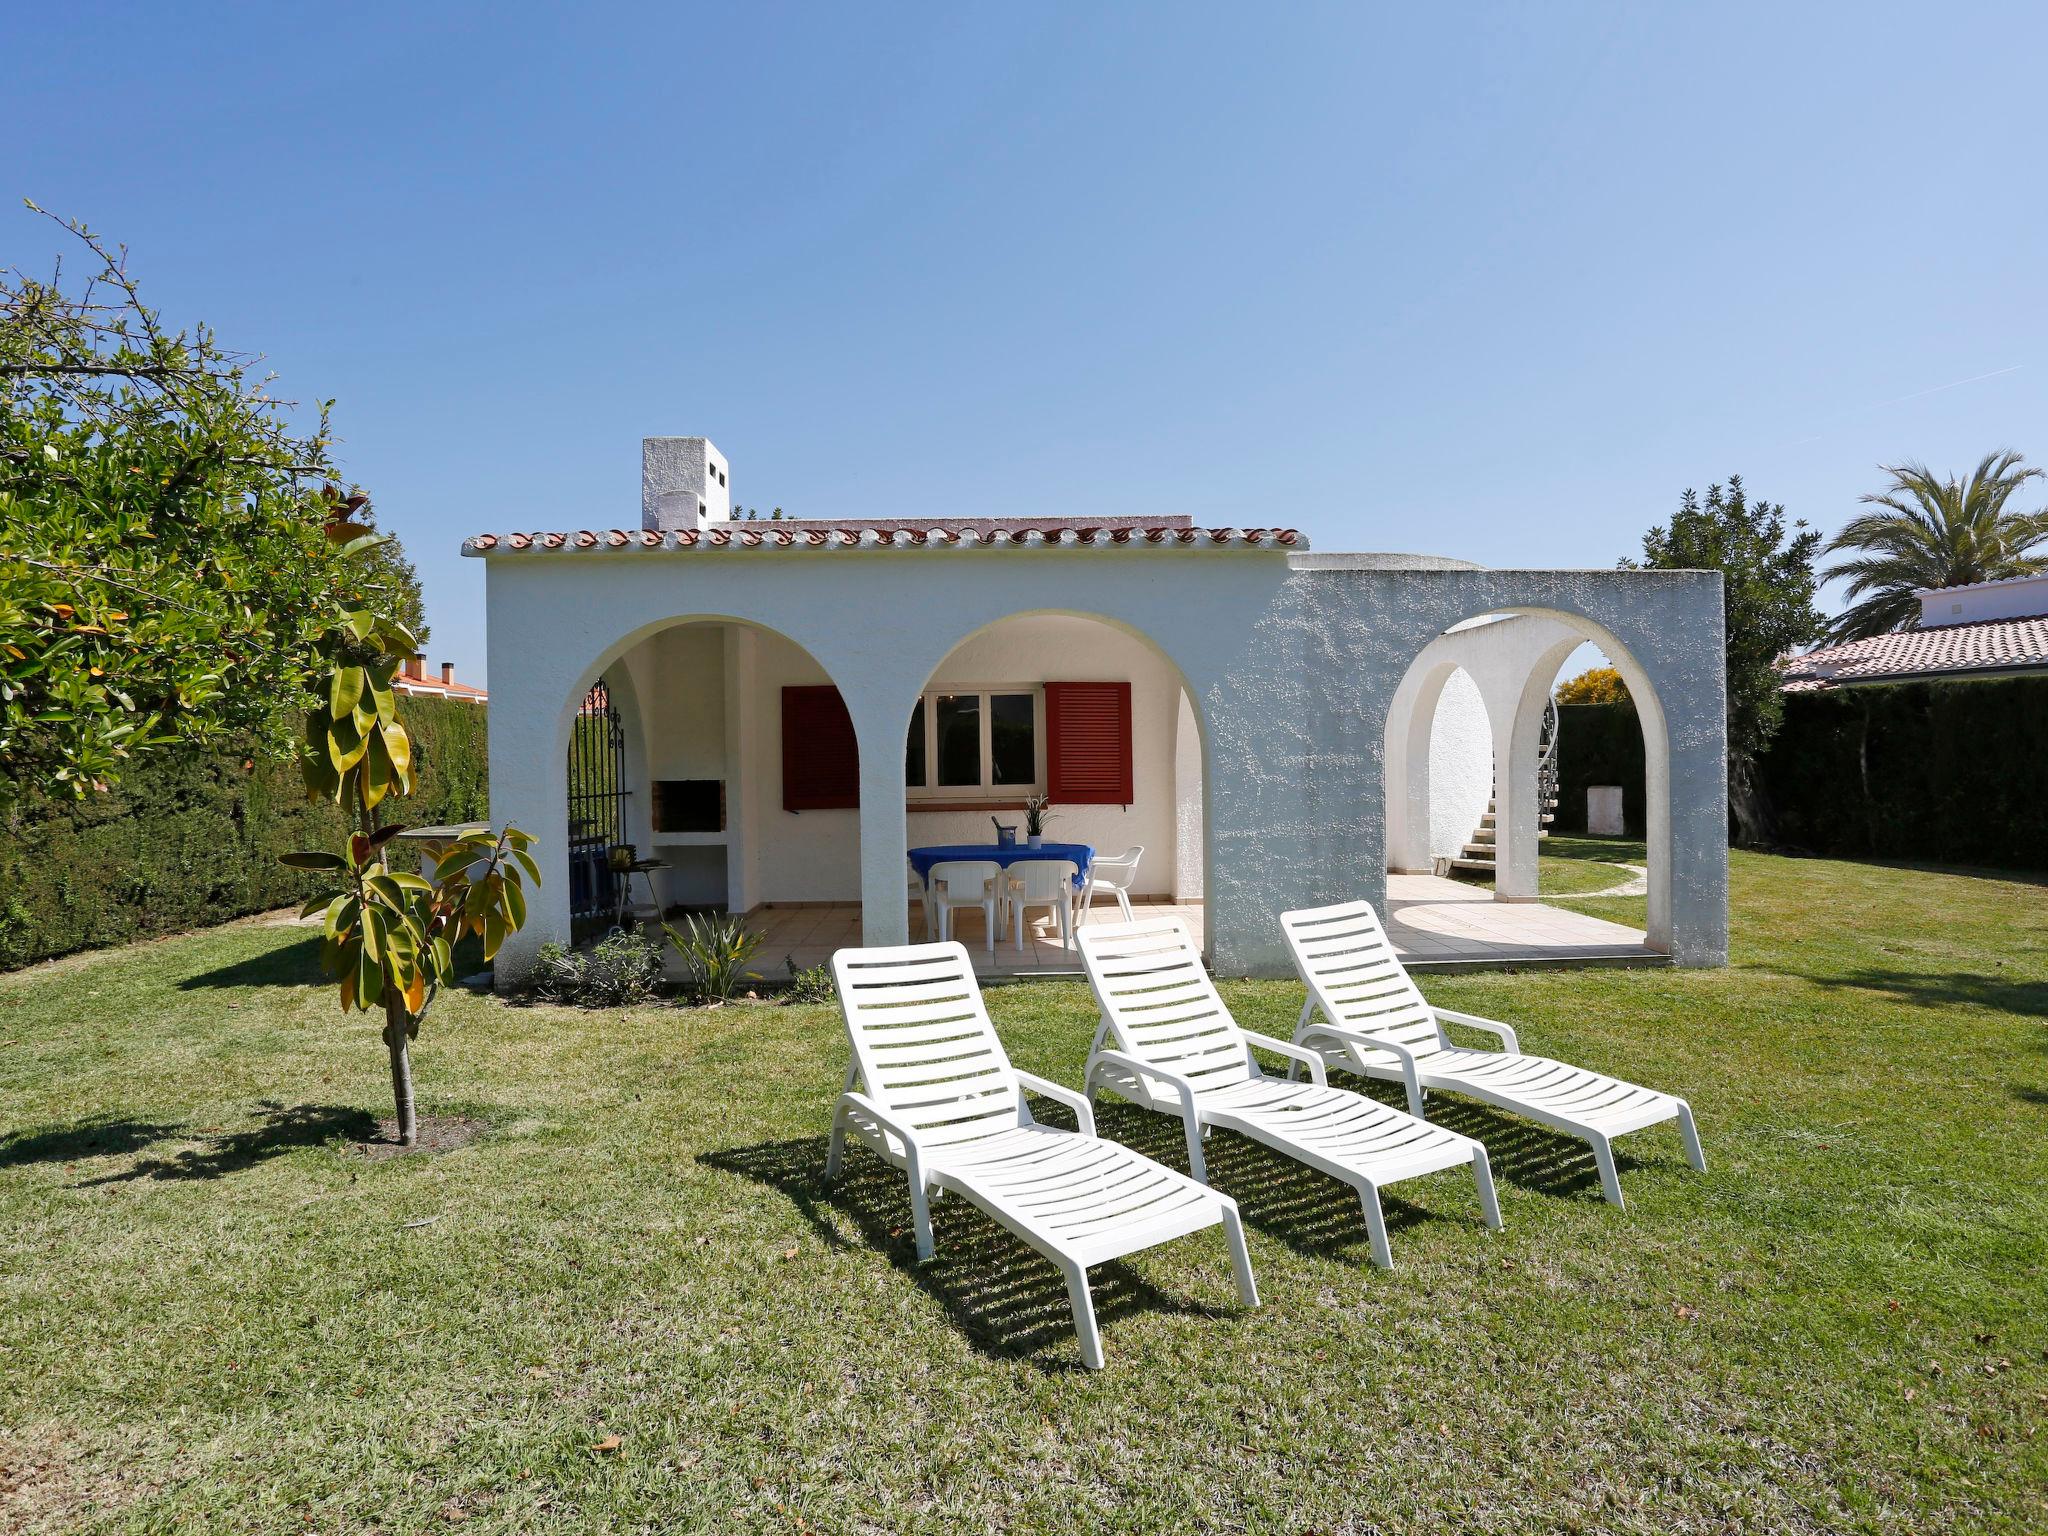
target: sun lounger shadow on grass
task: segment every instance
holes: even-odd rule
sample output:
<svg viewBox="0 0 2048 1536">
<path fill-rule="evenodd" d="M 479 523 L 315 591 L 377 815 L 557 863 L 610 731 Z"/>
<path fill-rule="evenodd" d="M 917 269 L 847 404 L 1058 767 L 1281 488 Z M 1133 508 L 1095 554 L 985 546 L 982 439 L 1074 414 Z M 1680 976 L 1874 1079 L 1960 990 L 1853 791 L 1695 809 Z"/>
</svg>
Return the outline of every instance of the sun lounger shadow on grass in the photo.
<svg viewBox="0 0 2048 1536">
<path fill-rule="evenodd" d="M 1246 1222 L 1305 1256 L 1355 1262 L 1369 1258 L 1371 1237 L 1356 1193 L 1345 1183 L 1234 1132 L 1220 1130 L 1204 1142 L 1209 1183 L 1235 1200 Z M 1097 1109 L 1099 1133 L 1179 1171 L 1187 1166 L 1183 1134 L 1177 1123 L 1137 1105 L 1104 1101 Z M 1390 1238 L 1439 1220 L 1463 1225 L 1468 1219 L 1454 1210 L 1432 1210 L 1382 1190 L 1383 1216 Z"/>
<path fill-rule="evenodd" d="M 932 1261 L 920 1262 L 916 1256 L 912 1214 L 902 1174 L 874 1157 L 849 1158 L 840 1179 L 827 1181 L 828 1137 L 820 1135 L 706 1152 L 697 1158 L 702 1165 L 753 1180 L 787 1198 L 821 1243 L 838 1250 L 864 1247 L 878 1251 L 936 1301 L 978 1350 L 995 1358 L 1022 1359 L 1047 1374 L 1079 1369 L 1078 1362 L 1046 1350 L 1074 1339 L 1068 1290 L 1057 1267 L 963 1200 L 941 1200 L 931 1208 L 939 1249 Z M 1159 1291 L 1123 1261 L 1109 1261 L 1090 1271 L 1095 1308 L 1102 1324 L 1147 1311 L 1204 1316 L 1223 1315 L 1228 1304 L 1211 1308 Z M 852 1225 L 857 1236 L 850 1236 L 839 1218 Z"/>
</svg>

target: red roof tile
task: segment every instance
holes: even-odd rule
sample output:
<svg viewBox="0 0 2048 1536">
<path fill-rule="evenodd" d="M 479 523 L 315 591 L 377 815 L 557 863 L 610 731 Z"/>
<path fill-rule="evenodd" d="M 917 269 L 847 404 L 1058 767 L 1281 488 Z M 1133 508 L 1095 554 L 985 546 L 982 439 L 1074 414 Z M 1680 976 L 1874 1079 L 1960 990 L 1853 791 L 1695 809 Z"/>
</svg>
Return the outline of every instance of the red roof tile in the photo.
<svg viewBox="0 0 2048 1536">
<path fill-rule="evenodd" d="M 1782 689 L 1788 692 L 1819 691 L 1846 683 L 1892 680 L 1921 676 L 1993 671 L 2048 666 L 2048 615 L 1912 629 L 1881 635 L 1780 658 L 1777 664 L 1786 679 Z"/>
<path fill-rule="evenodd" d="M 1008 547 L 1067 548 L 1126 546 L 1137 542 L 1163 547 L 1307 549 L 1307 540 L 1295 529 L 1226 527 L 1203 529 L 1180 525 L 1134 527 L 1061 524 L 1008 528 L 965 525 L 890 526 L 874 524 L 795 527 L 770 521 L 715 524 L 703 529 L 668 532 L 614 529 L 476 535 L 464 542 L 464 555 L 540 550 L 732 548 L 755 549 L 930 548 Z"/>
</svg>

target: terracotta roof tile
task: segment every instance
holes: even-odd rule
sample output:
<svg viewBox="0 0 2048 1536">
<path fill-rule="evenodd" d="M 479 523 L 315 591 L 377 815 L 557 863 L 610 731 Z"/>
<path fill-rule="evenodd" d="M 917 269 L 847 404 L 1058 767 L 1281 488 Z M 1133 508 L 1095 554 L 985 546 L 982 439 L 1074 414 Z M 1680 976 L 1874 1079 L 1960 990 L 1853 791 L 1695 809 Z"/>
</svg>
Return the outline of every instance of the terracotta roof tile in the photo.
<svg viewBox="0 0 2048 1536">
<path fill-rule="evenodd" d="M 1994 671 L 2048 665 L 2048 615 L 1904 630 L 1780 658 L 1778 665 L 1786 680 L 1783 687 L 1786 692 L 1818 691 L 1843 684 L 1965 672 Z"/>
<path fill-rule="evenodd" d="M 942 524 L 894 526 L 877 524 L 794 527 L 740 522 L 666 533 L 648 530 L 584 530 L 476 535 L 464 542 L 463 554 L 484 555 L 499 551 L 620 549 L 765 548 L 1069 548 L 1122 547 L 1138 542 L 1154 546 L 1307 549 L 1307 540 L 1294 528 L 1198 528 L 1181 525 L 1108 527 L 1068 524 L 992 528 Z"/>
</svg>

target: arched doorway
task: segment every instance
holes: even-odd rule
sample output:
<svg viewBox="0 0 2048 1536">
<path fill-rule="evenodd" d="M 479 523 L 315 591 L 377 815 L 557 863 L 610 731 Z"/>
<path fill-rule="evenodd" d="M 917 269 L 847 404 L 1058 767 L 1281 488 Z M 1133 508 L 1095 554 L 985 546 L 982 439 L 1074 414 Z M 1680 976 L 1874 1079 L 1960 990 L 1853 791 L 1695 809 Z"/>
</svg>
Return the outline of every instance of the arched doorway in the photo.
<svg viewBox="0 0 2048 1536">
<path fill-rule="evenodd" d="M 1603 627 L 1575 613 L 1547 608 L 1510 608 L 1472 617 L 1446 629 L 1416 655 L 1389 705 L 1385 742 L 1390 916 L 1426 916 L 1429 933 L 1415 933 L 1412 957 L 1451 963 L 1462 958 L 1616 957 L 1669 952 L 1670 933 L 1668 737 L 1654 689 L 1625 646 Z M 1636 698 L 1643 737 L 1643 871 L 1567 866 L 1544 853 L 1560 809 L 1555 775 L 1562 742 L 1552 692 L 1564 664 L 1590 642 L 1615 663 Z M 1471 842 L 1447 860 L 1440 812 L 1454 796 L 1446 776 L 1474 782 L 1484 773 L 1491 784 L 1487 811 Z M 1580 898 L 1610 888 L 1632 899 L 1601 917 Z M 1476 900 L 1543 907 L 1524 917 L 1452 905 Z M 1454 876 L 1481 889 L 1463 892 L 1425 882 Z M 1473 685 L 1460 700 L 1451 681 L 1462 674 Z M 1421 913 L 1421 903 L 1441 903 L 1443 913 Z"/>
<path fill-rule="evenodd" d="M 839 909 L 844 922 L 807 922 L 803 938 L 857 943 L 860 876 L 859 751 L 851 722 L 832 676 L 803 645 L 766 626 L 716 615 L 686 615 L 649 625 L 613 645 L 587 669 L 585 685 L 565 712 L 561 742 L 568 768 L 568 882 L 578 938 L 610 926 L 605 914 L 618 912 L 619 882 L 609 865 L 615 848 L 640 865 L 630 877 L 631 906 L 641 910 L 726 912 L 747 917 L 752 927 L 770 912 Z"/>
<path fill-rule="evenodd" d="M 1024 808 L 1029 797 L 1049 797 L 1046 841 L 1083 846 L 1105 862 L 1092 921 L 1118 920 L 1121 910 L 1106 889 L 1112 877 L 1134 904 L 1177 911 L 1200 937 L 1208 859 L 1204 777 L 1204 733 L 1200 713 L 1177 666 L 1148 635 L 1091 613 L 1040 609 L 994 619 L 955 642 L 906 708 L 904 763 L 909 848 L 988 845 L 1004 826 L 1025 837 Z M 1078 955 L 1061 947 L 1049 911 L 1033 908 L 1021 950 L 1010 923 L 991 963 L 998 970 L 1079 970 Z M 982 940 L 979 913 L 963 915 L 962 940 L 974 951 Z"/>
</svg>

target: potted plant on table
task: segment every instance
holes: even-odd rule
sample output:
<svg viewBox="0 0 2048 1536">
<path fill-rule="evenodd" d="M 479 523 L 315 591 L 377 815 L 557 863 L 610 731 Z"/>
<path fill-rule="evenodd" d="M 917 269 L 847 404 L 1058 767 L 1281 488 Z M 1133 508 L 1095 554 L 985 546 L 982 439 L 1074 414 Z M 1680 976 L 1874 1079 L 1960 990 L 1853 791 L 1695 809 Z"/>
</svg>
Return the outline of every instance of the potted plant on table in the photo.
<svg viewBox="0 0 2048 1536">
<path fill-rule="evenodd" d="M 1028 846 L 1035 848 L 1042 846 L 1044 827 L 1052 818 L 1049 813 L 1050 799 L 1045 795 L 1028 796 L 1024 803 L 1026 831 Z"/>
</svg>

